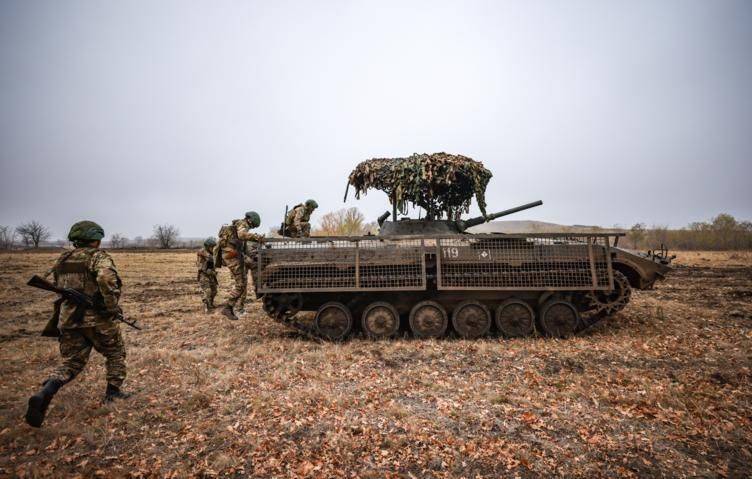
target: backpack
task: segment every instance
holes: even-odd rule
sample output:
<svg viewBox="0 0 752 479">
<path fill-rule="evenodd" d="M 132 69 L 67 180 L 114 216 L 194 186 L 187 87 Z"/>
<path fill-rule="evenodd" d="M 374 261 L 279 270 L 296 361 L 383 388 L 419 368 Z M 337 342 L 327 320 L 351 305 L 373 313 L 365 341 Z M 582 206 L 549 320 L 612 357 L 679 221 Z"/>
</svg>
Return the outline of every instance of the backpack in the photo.
<svg viewBox="0 0 752 479">
<path fill-rule="evenodd" d="M 230 225 L 226 224 L 221 227 L 218 234 L 218 243 L 213 252 L 214 262 L 215 268 L 220 268 L 224 265 L 222 255 L 222 250 L 232 244 L 237 238 L 236 222 L 240 220 L 234 220 Z"/>
</svg>

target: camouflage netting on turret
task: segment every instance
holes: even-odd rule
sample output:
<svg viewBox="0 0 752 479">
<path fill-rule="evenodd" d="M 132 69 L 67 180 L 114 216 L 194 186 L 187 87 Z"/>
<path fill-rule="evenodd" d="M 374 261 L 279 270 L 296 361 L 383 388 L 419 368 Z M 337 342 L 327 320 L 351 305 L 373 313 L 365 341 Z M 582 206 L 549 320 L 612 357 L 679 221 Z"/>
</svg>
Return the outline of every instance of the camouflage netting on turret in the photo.
<svg viewBox="0 0 752 479">
<path fill-rule="evenodd" d="M 361 162 L 352 172 L 349 177 L 349 184 L 356 188 L 356 199 L 372 187 L 381 190 L 389 195 L 391 201 L 396 203 L 398 211 L 405 214 L 409 202 L 426 210 L 428 219 L 436 219 L 446 214 L 448 219 L 458 219 L 461 213 L 467 213 L 474 194 L 482 214 L 486 215 L 485 191 L 492 174 L 482 163 L 461 155 L 454 155 L 442 152 L 431 154 L 414 154 L 406 158 L 377 158 Z"/>
</svg>

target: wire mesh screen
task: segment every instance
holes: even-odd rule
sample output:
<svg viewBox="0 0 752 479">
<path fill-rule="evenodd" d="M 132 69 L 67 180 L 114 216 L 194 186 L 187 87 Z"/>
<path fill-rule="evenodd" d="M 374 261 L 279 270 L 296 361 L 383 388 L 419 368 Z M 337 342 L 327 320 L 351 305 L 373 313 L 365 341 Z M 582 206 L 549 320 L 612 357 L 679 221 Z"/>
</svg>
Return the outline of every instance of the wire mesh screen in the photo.
<svg viewBox="0 0 752 479">
<path fill-rule="evenodd" d="M 425 289 L 425 258 L 423 241 L 419 239 L 347 239 L 311 238 L 302 240 L 269 240 L 259 251 L 258 263 L 259 293 L 302 291 L 417 290 Z"/>
<path fill-rule="evenodd" d="M 369 240 L 359 241 L 359 288 L 368 290 L 381 289 L 389 290 L 398 289 L 404 289 L 421 290 L 425 289 L 425 258 L 423 242 L 419 239 L 385 240 Z"/>
<path fill-rule="evenodd" d="M 526 235 L 501 237 L 475 236 L 444 238 L 437 240 L 437 289 L 544 290 L 612 290 L 612 276 L 608 236 L 576 235 Z"/>
</svg>

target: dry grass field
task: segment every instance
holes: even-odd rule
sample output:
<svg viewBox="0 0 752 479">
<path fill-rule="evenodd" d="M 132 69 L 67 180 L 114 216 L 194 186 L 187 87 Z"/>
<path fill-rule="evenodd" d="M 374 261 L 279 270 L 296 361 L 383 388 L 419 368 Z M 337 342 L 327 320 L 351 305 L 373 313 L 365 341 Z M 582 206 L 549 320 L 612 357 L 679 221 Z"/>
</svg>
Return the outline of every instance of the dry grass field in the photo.
<svg viewBox="0 0 752 479">
<path fill-rule="evenodd" d="M 752 465 L 752 253 L 679 253 L 675 274 L 651 292 L 637 292 L 626 310 L 576 338 L 562 341 L 545 339 L 465 341 L 461 340 L 373 342 L 357 338 L 342 344 L 312 342 L 267 319 L 256 302 L 238 323 L 200 313 L 192 253 L 122 253 L 113 254 L 124 279 L 123 308 L 145 328 L 141 332 L 123 328 L 128 348 L 129 375 L 125 385 L 133 398 L 105 406 L 101 402 L 105 384 L 102 357 L 95 354 L 85 372 L 56 396 L 43 429 L 32 429 L 23 422 L 26 401 L 58 359 L 56 341 L 38 336 L 49 313 L 52 296 L 23 286 L 26 279 L 50 265 L 55 253 L 0 254 L 0 476 L 25 477 L 70 475 L 112 477 L 254 476 L 259 477 L 503 477 L 577 476 L 598 477 L 749 477 Z M 220 301 L 227 292 L 228 276 L 222 271 Z"/>
</svg>

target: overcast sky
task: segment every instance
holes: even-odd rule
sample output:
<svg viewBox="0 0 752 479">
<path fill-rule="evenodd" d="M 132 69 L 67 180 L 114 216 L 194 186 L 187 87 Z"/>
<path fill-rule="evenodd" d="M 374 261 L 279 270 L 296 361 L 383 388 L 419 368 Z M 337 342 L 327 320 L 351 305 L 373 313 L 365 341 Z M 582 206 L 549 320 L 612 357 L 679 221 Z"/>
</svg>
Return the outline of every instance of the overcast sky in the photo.
<svg viewBox="0 0 752 479">
<path fill-rule="evenodd" d="M 178 226 L 185 237 L 213 236 L 220 225 L 253 208 L 261 213 L 263 231 L 281 220 L 285 207 L 312 197 L 320 202 L 318 213 L 358 205 L 371 220 L 389 207 L 384 193 L 374 191 L 361 201 L 342 202 L 348 173 L 363 159 L 442 151 L 463 154 L 483 162 L 494 174 L 487 195 L 490 211 L 542 199 L 545 205 L 513 217 L 569 224 L 631 225 L 636 222 L 681 226 L 725 212 L 752 220 L 752 2 L 748 1 L 435 1 L 99 2 L 6 0 L 0 3 L 0 226 L 37 218 L 62 238 L 73 221 L 86 218 L 100 222 L 108 233 L 150 236 L 153 224 L 168 222 Z"/>
</svg>

